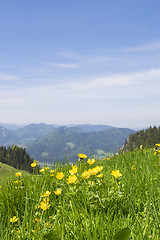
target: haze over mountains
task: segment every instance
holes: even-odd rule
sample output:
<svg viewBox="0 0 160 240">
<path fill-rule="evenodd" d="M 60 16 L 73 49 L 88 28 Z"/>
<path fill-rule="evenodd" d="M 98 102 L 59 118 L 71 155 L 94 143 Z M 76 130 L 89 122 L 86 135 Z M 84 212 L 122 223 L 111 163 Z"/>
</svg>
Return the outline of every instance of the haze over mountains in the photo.
<svg viewBox="0 0 160 240">
<path fill-rule="evenodd" d="M 37 124 L 31 124 L 24 126 L 18 126 L 14 124 L 0 124 L 0 145 L 5 146 L 17 145 L 25 147 L 27 152 L 35 159 L 41 162 L 52 162 L 53 159 L 62 161 L 66 155 L 67 156 L 67 160 L 71 161 L 75 160 L 78 153 L 84 153 L 90 156 L 94 155 L 100 157 L 105 157 L 107 153 L 112 152 L 116 152 L 124 143 L 130 134 L 135 133 L 135 131 L 131 129 L 125 128 L 118 128 L 106 125 L 92 125 L 88 124 L 76 125 L 63 126 L 53 125 L 48 125 L 43 123 Z"/>
</svg>

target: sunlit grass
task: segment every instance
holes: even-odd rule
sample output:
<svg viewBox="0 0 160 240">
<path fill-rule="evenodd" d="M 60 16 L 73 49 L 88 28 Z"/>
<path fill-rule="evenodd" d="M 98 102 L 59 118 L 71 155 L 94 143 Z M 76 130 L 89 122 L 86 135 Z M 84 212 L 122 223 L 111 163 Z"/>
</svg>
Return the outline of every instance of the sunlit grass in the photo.
<svg viewBox="0 0 160 240">
<path fill-rule="evenodd" d="M 151 149 L 142 149 L 132 152 L 128 152 L 121 154 L 102 160 L 94 160 L 91 156 L 87 157 L 91 160 L 82 158 L 73 165 L 66 163 L 62 164 L 58 163 L 49 168 L 45 166 L 37 173 L 35 161 L 33 165 L 34 171 L 33 175 L 16 174 L 13 180 L 3 185 L 0 189 L 0 239 L 73 239 L 77 240 L 86 239 L 106 239 L 111 240 L 118 230 L 127 227 L 131 229 L 130 239 L 134 240 L 151 239 L 160 240 L 160 162 L 160 156 Z"/>
</svg>

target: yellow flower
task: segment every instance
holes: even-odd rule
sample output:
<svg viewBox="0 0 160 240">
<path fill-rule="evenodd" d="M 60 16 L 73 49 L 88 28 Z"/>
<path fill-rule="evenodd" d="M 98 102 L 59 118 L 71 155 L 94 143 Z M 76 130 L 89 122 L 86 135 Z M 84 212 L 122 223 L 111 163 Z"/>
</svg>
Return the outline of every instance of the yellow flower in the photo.
<svg viewBox="0 0 160 240">
<path fill-rule="evenodd" d="M 103 166 L 97 166 L 95 167 L 97 171 L 98 172 L 99 172 L 103 170 Z"/>
<path fill-rule="evenodd" d="M 52 193 L 48 191 L 47 191 L 43 194 L 41 194 L 41 197 L 47 197 Z"/>
<path fill-rule="evenodd" d="M 35 222 L 39 223 L 40 221 L 40 219 L 36 218 L 35 217 L 34 223 L 37 223 Z"/>
<path fill-rule="evenodd" d="M 15 173 L 16 176 L 22 176 L 22 173 L 20 172 Z"/>
<path fill-rule="evenodd" d="M 89 181 L 89 184 L 94 185 L 96 183 L 93 181 Z"/>
<path fill-rule="evenodd" d="M 111 160 L 109 159 L 111 158 L 107 157 L 102 160 Z"/>
<path fill-rule="evenodd" d="M 155 151 L 153 155 L 156 155 L 158 153 L 156 152 Z"/>
<path fill-rule="evenodd" d="M 134 165 L 130 168 L 133 170 L 135 170 L 136 169 Z"/>
<path fill-rule="evenodd" d="M 77 180 L 77 176 L 75 175 L 69 175 L 68 180 L 67 178 L 67 183 L 70 184 L 71 183 L 75 183 Z"/>
<path fill-rule="evenodd" d="M 159 144 L 154 144 L 159 147 L 160 147 L 160 142 Z"/>
<path fill-rule="evenodd" d="M 44 209 L 42 210 L 46 210 L 50 207 L 49 202 L 49 198 L 45 199 L 43 199 L 43 200 L 38 207 L 39 208 Z"/>
<path fill-rule="evenodd" d="M 88 159 L 87 163 L 89 164 L 93 164 L 95 161 L 95 159 L 90 160 L 92 159 Z"/>
<path fill-rule="evenodd" d="M 10 222 L 13 223 L 18 221 L 18 218 L 16 216 L 12 216 L 14 217 L 10 218 Z"/>
<path fill-rule="evenodd" d="M 64 178 L 64 176 L 65 176 L 63 172 L 57 172 L 56 178 L 60 180 Z"/>
<path fill-rule="evenodd" d="M 62 191 L 62 189 L 56 189 L 58 190 L 54 191 L 55 195 L 60 195 Z"/>
<path fill-rule="evenodd" d="M 94 168 L 90 169 L 92 168 L 88 169 L 88 172 L 92 175 L 96 175 L 98 172 L 96 168 L 97 167 Z"/>
<path fill-rule="evenodd" d="M 0 190 L 2 187 L 3 186 L 0 186 Z"/>
<path fill-rule="evenodd" d="M 111 174 L 113 176 L 116 178 L 122 176 L 122 172 L 121 174 L 119 170 L 114 170 L 116 171 L 113 170 Z"/>
<path fill-rule="evenodd" d="M 103 176 L 103 174 L 101 174 L 97 175 L 98 178 L 102 178 Z"/>
<path fill-rule="evenodd" d="M 80 159 L 84 159 L 87 158 L 87 155 L 81 153 L 79 154 L 78 155 Z"/>
<path fill-rule="evenodd" d="M 15 181 L 13 182 L 17 184 L 20 182 L 17 180 Z"/>
<path fill-rule="evenodd" d="M 44 167 L 43 169 L 40 169 L 39 172 L 44 172 L 45 171 Z"/>
<path fill-rule="evenodd" d="M 31 167 L 35 167 L 39 164 L 38 163 L 35 159 L 34 161 L 31 165 Z"/>
<path fill-rule="evenodd" d="M 37 164 L 35 163 L 31 163 L 31 167 L 33 167 L 33 168 L 37 166 Z"/>
<path fill-rule="evenodd" d="M 48 170 L 49 170 L 49 167 L 46 167 L 43 169 Z"/>
<path fill-rule="evenodd" d="M 88 179 L 91 175 L 91 173 L 89 171 L 85 170 L 84 171 L 81 176 L 82 177 L 85 179 Z"/>
<path fill-rule="evenodd" d="M 77 173 L 78 168 L 75 164 L 75 166 L 72 166 L 72 170 L 69 170 L 69 172 L 71 175 L 75 175 L 73 174 Z"/>
<path fill-rule="evenodd" d="M 55 173 L 55 170 L 50 170 L 50 173 Z"/>
</svg>

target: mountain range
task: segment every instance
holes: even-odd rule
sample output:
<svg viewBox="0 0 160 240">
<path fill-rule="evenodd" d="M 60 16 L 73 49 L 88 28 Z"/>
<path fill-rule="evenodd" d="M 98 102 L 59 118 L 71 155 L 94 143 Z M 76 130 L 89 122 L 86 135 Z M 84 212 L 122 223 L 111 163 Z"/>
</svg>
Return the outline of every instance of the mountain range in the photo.
<svg viewBox="0 0 160 240">
<path fill-rule="evenodd" d="M 62 126 L 54 125 L 50 125 L 42 123 L 38 124 L 29 124 L 25 126 L 9 125 L 0 123 L 0 145 L 5 146 L 17 145 L 25 147 L 27 152 L 35 159 L 41 162 L 52 162 L 53 159 L 63 161 L 66 155 L 68 161 L 75 161 L 78 153 L 84 153 L 90 156 L 105 157 L 108 153 L 115 152 L 122 147 L 125 141 L 129 135 L 135 133 L 135 131 L 131 129 L 125 128 L 118 128 L 107 125 L 92 125 L 88 124 L 74 125 Z"/>
</svg>

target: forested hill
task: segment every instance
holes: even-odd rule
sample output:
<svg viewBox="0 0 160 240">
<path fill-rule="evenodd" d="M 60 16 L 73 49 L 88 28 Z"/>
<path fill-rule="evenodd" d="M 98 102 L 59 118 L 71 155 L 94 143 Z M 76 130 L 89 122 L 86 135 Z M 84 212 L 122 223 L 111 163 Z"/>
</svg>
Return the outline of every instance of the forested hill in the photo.
<svg viewBox="0 0 160 240">
<path fill-rule="evenodd" d="M 30 154 L 27 154 L 25 149 L 17 146 L 15 145 L 16 146 L 8 147 L 9 148 L 3 147 L 1 145 L 0 150 L 0 162 L 7 164 L 11 166 L 20 170 L 25 170 L 29 172 L 32 172 L 33 170 L 31 166 L 32 161 L 33 163 L 33 158 L 28 155 Z"/>
<path fill-rule="evenodd" d="M 144 148 L 150 148 L 155 147 L 156 142 L 157 143 L 160 143 L 160 127 L 159 127 L 153 126 L 155 127 L 150 127 L 144 130 L 137 131 L 136 133 L 129 135 L 128 140 L 127 139 L 122 149 L 125 151 L 126 150 L 133 151 L 135 149 L 140 147 L 140 145 L 143 145 Z"/>
<path fill-rule="evenodd" d="M 26 148 L 28 153 L 32 156 L 38 161 L 43 162 L 52 162 L 54 158 L 58 161 L 58 159 L 62 161 L 67 154 L 67 160 L 71 161 L 75 161 L 78 153 L 84 153 L 90 156 L 94 155 L 98 157 L 104 157 L 110 152 L 115 152 L 123 145 L 125 141 L 131 133 L 136 132 L 132 130 L 125 128 L 109 128 L 103 131 L 91 132 L 84 133 L 81 129 L 75 127 L 71 128 L 62 127 L 54 131 L 49 135 L 45 136 Z"/>
</svg>

